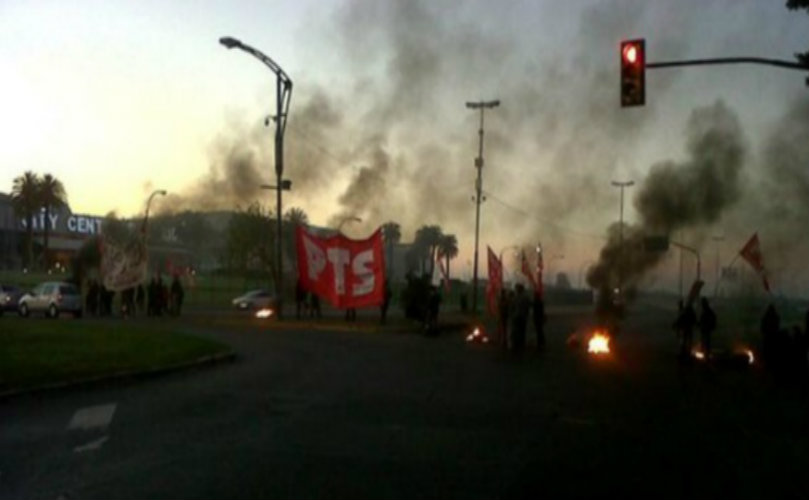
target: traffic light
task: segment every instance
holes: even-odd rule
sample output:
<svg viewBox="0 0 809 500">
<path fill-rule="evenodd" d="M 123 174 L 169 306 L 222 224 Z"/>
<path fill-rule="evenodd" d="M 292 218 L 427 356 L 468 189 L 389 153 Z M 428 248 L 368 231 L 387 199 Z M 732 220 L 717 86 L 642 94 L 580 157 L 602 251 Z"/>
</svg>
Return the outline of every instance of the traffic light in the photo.
<svg viewBox="0 0 809 500">
<path fill-rule="evenodd" d="M 621 72 L 621 107 L 642 106 L 645 104 L 645 39 L 636 39 L 621 42 L 620 58 Z"/>
</svg>

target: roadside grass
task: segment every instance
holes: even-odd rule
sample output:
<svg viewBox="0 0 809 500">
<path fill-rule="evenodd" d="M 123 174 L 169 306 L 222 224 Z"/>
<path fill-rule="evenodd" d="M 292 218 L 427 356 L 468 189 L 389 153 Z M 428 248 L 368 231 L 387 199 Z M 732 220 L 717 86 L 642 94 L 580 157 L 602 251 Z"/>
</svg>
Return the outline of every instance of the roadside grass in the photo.
<svg viewBox="0 0 809 500">
<path fill-rule="evenodd" d="M 133 370 L 149 370 L 186 362 L 206 356 L 229 352 L 228 346 L 209 340 L 172 331 L 169 325 L 129 324 L 122 322 L 115 324 L 95 323 L 70 319 L 52 320 L 29 318 L 4 317 L 0 321 L 0 392 L 62 382 L 67 382 Z"/>
</svg>

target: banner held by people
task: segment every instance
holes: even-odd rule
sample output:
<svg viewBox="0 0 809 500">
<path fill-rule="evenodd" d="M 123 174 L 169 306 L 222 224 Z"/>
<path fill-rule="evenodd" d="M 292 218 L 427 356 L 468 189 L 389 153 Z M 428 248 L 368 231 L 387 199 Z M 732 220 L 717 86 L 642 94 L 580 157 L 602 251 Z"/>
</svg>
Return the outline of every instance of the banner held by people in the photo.
<svg viewBox="0 0 809 500">
<path fill-rule="evenodd" d="M 378 306 L 384 302 L 385 267 L 381 227 L 365 240 L 352 240 L 341 234 L 325 237 L 319 237 L 309 233 L 303 226 L 297 226 L 296 231 L 296 245 L 298 268 L 298 277 L 304 289 L 328 300 L 333 306 L 341 309 Z"/>
</svg>

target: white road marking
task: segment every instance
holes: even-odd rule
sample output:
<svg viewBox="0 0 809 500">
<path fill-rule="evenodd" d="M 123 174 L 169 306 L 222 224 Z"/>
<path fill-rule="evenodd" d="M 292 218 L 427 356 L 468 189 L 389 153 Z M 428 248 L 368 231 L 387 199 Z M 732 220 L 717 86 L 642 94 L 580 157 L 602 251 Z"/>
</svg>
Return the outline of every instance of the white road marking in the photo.
<svg viewBox="0 0 809 500">
<path fill-rule="evenodd" d="M 109 436 L 103 436 L 102 438 L 92 441 L 83 445 L 78 446 L 74 448 L 74 453 L 81 453 L 86 451 L 90 451 L 99 449 L 109 438 Z"/>
<path fill-rule="evenodd" d="M 116 407 L 116 403 L 108 404 L 84 408 L 76 411 L 68 425 L 67 429 L 70 430 L 76 429 L 85 430 L 101 427 L 107 427 L 112 420 Z"/>
</svg>

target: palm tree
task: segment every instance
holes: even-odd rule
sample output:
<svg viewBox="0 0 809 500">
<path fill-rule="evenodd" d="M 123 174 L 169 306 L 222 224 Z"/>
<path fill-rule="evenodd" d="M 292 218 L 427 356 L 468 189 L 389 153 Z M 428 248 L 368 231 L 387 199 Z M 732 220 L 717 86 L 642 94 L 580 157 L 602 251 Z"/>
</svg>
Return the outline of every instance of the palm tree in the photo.
<svg viewBox="0 0 809 500">
<path fill-rule="evenodd" d="M 458 256 L 458 244 L 456 236 L 451 234 L 447 234 L 442 236 L 439 242 L 438 249 L 438 255 L 446 260 L 446 269 L 447 281 L 450 277 L 450 260 Z"/>
<path fill-rule="evenodd" d="M 292 224 L 293 228 L 299 225 L 308 225 L 309 221 L 308 216 L 304 210 L 297 207 L 293 207 L 288 209 L 284 216 L 285 220 Z"/>
<path fill-rule="evenodd" d="M 45 174 L 41 179 L 38 186 L 39 192 L 39 200 L 45 211 L 44 238 L 44 260 L 45 268 L 48 269 L 50 264 L 49 259 L 49 239 L 50 217 L 51 209 L 57 209 L 67 206 L 67 196 L 62 182 L 50 174 Z"/>
<path fill-rule="evenodd" d="M 12 193 L 12 203 L 16 216 L 24 219 L 26 223 L 26 256 L 25 267 L 31 267 L 33 260 L 33 219 L 41 206 L 39 199 L 39 179 L 37 175 L 30 171 L 26 171 L 23 175 L 16 177 L 13 182 Z"/>
<path fill-rule="evenodd" d="M 440 226 L 434 225 L 426 225 L 417 230 L 414 244 L 425 253 L 426 251 L 430 264 L 429 270 L 425 274 L 432 275 L 434 270 L 434 263 L 439 243 L 442 236 L 442 232 Z M 422 267 L 423 273 L 425 271 Z"/>
<path fill-rule="evenodd" d="M 400 225 L 392 220 L 382 225 L 382 233 L 387 249 L 387 260 L 389 269 L 388 271 L 391 277 L 393 274 L 393 247 L 401 241 L 401 232 Z"/>
</svg>

